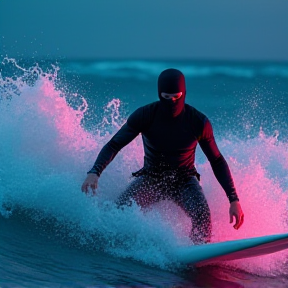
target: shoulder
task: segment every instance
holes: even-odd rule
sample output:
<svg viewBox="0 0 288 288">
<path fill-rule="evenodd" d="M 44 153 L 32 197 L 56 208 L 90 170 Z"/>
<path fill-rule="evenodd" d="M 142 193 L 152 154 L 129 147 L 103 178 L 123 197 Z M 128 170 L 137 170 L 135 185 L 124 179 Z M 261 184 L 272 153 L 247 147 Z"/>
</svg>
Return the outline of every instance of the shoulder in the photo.
<svg viewBox="0 0 288 288">
<path fill-rule="evenodd" d="M 185 112 L 187 116 L 198 139 L 202 138 L 204 135 L 213 133 L 212 130 L 212 126 L 207 116 L 203 113 L 198 110 L 192 106 L 187 104 L 185 104 Z"/>
<path fill-rule="evenodd" d="M 194 107 L 188 104 L 185 104 L 185 113 L 186 113 L 188 117 L 190 117 L 192 121 L 196 121 L 200 124 L 201 123 L 204 125 L 206 121 L 209 121 L 207 116 L 198 110 Z"/>
<path fill-rule="evenodd" d="M 157 101 L 140 107 L 135 110 L 128 118 L 127 120 L 127 124 L 133 128 L 138 130 L 143 131 L 147 125 L 151 121 L 152 117 L 158 108 L 159 106 L 159 101 Z"/>
<path fill-rule="evenodd" d="M 158 109 L 159 105 L 160 102 L 158 101 L 154 101 L 156 102 L 153 102 L 144 106 L 143 106 L 139 108 L 137 108 L 141 110 L 145 113 L 150 113 L 157 109 Z"/>
<path fill-rule="evenodd" d="M 136 120 L 136 118 L 141 118 L 147 116 L 158 108 L 159 104 L 159 101 L 157 101 L 138 108 L 133 112 L 131 114 L 128 119 L 128 120 L 131 119 Z"/>
</svg>

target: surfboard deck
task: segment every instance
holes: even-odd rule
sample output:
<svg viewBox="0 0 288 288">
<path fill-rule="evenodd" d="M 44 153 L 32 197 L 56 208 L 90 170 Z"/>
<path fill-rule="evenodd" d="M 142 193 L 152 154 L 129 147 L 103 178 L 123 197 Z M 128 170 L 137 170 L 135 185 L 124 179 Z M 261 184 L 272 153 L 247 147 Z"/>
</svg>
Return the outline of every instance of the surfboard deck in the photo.
<svg viewBox="0 0 288 288">
<path fill-rule="evenodd" d="M 185 247 L 180 247 L 177 251 L 177 256 L 180 262 L 185 264 L 204 265 L 209 264 L 213 262 L 226 261 L 241 259 L 260 256 L 269 254 L 277 252 L 283 250 L 288 249 L 288 233 L 284 233 L 286 234 L 281 234 L 258 237 L 237 240 L 222 242 L 205 244 L 201 245 L 196 245 Z"/>
</svg>

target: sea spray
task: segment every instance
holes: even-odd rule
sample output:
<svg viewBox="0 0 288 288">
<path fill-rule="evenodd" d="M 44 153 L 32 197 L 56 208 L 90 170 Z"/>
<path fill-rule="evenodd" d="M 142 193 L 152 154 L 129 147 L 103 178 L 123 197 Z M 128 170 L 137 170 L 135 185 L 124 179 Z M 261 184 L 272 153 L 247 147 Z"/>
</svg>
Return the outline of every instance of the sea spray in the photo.
<svg viewBox="0 0 288 288">
<path fill-rule="evenodd" d="M 37 69 L 38 77 L 35 77 L 35 70 L 27 70 L 23 70 L 23 76 L 16 77 L 13 81 L 9 79 L 11 86 L 18 88 L 17 95 L 9 93 L 11 97 L 2 97 L 1 108 L 1 150 L 2 167 L 1 174 L 1 214 L 7 217 L 15 211 L 28 214 L 37 222 L 45 220 L 48 224 L 54 219 L 54 226 L 63 227 L 54 230 L 65 229 L 69 235 L 79 239 L 79 244 L 91 243 L 95 241 L 93 247 L 100 249 L 119 256 L 132 258 L 163 267 L 171 262 L 169 258 L 169 243 L 174 243 L 172 230 L 161 220 L 161 215 L 156 212 L 145 214 L 135 205 L 128 209 L 117 209 L 113 201 L 107 201 L 107 195 L 113 191 L 119 194 L 119 182 L 115 183 L 122 172 L 123 166 L 128 161 L 127 156 L 119 156 L 115 163 L 122 168 L 110 171 L 110 176 L 102 174 L 98 199 L 88 197 L 80 191 L 81 184 L 101 147 L 111 136 L 110 132 L 100 134 L 98 130 L 93 134 L 87 132 L 81 125 L 81 121 L 86 110 L 87 104 L 83 98 L 83 105 L 75 110 L 66 103 L 64 92 L 55 88 L 55 74 L 45 74 L 41 69 Z M 104 118 L 102 127 L 104 133 L 107 124 L 109 129 L 113 126 L 115 131 L 121 126 L 117 121 L 117 108 L 120 102 L 115 99 L 108 103 L 107 110 L 112 109 L 112 119 Z M 34 82 L 27 84 L 25 80 L 31 71 L 33 71 Z M 3 84 L 8 78 L 1 78 Z M 135 141 L 134 146 L 139 147 Z"/>
<path fill-rule="evenodd" d="M 0 121 L 0 155 L 1 159 L 0 180 L 0 211 L 2 216 L 9 217 L 16 213 L 27 214 L 31 221 L 48 222 L 54 221 L 52 232 L 58 231 L 60 237 L 72 238 L 81 246 L 102 250 L 116 256 L 130 258 L 164 268 L 176 266 L 173 251 L 179 245 L 189 244 L 190 221 L 179 207 L 167 201 L 157 204 L 148 211 L 143 211 L 135 204 L 124 209 L 116 209 L 114 201 L 130 182 L 132 172 L 143 166 L 143 149 L 140 137 L 137 138 L 120 152 L 101 176 L 97 197 L 88 197 L 80 191 L 81 185 L 101 148 L 125 121 L 119 112 L 121 101 L 113 98 L 108 102 L 102 119 L 95 115 L 96 129 L 85 126 L 85 118 L 88 112 L 89 102 L 76 91 L 68 91 L 70 87 L 61 88 L 61 82 L 58 78 L 59 67 L 54 66 L 46 73 L 37 65 L 27 68 L 22 68 L 12 59 L 6 59 L 3 65 L 14 65 L 14 72 L 10 75 L 3 67 L 1 72 Z M 210 166 L 202 152 L 198 149 L 196 157 L 198 169 L 201 175 L 201 183 L 212 211 L 213 242 L 287 232 L 287 190 L 288 160 L 287 143 L 278 141 L 277 137 L 266 135 L 264 126 L 257 137 L 241 140 L 231 136 L 226 139 L 218 138 L 217 143 L 232 172 L 245 216 L 245 222 L 242 228 L 236 232 L 229 222 L 229 202 L 214 176 Z M 232 266 L 254 273 L 269 275 L 275 275 L 279 270 L 278 263 L 287 259 L 287 252 L 265 257 L 265 262 L 258 258 L 243 261 L 236 261 Z M 71 95 L 79 100 L 70 105 Z"/>
</svg>

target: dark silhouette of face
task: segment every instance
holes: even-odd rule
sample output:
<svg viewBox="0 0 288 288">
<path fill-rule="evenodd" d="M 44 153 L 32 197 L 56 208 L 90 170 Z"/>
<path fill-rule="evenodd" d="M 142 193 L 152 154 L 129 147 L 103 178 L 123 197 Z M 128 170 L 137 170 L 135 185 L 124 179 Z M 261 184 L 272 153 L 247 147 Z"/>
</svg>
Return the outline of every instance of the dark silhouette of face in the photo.
<svg viewBox="0 0 288 288">
<path fill-rule="evenodd" d="M 165 110 L 165 114 L 175 117 L 179 115 L 184 109 L 186 92 L 185 78 L 181 71 L 171 68 L 166 70 L 165 70 L 159 75 L 158 80 L 158 95 L 161 103 L 161 107 Z"/>
</svg>

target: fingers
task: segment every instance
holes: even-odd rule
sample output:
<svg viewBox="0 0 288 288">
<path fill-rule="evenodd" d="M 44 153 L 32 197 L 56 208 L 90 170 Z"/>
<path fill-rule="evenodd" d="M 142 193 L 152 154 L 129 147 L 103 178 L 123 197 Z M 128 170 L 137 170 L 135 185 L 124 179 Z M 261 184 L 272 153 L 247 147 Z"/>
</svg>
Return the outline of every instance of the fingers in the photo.
<svg viewBox="0 0 288 288">
<path fill-rule="evenodd" d="M 234 229 L 238 230 L 239 226 L 238 228 L 239 225 L 239 221 L 240 221 L 239 215 L 235 214 L 236 222 L 233 227 L 234 227 Z"/>
<path fill-rule="evenodd" d="M 97 188 L 97 183 L 91 183 L 90 186 L 92 190 L 96 190 Z"/>
<path fill-rule="evenodd" d="M 92 191 L 92 195 L 95 196 L 96 195 L 97 183 L 92 183 L 94 184 L 90 184 L 90 187 Z"/>
<path fill-rule="evenodd" d="M 244 222 L 244 214 L 242 213 L 240 217 L 239 224 L 237 229 L 239 229 L 241 227 Z"/>
<path fill-rule="evenodd" d="M 82 192 L 86 193 L 87 194 L 91 194 L 90 190 L 92 190 L 92 195 L 96 195 L 96 190 L 98 186 L 98 178 L 100 177 L 95 174 L 89 173 L 91 174 L 88 174 L 84 182 L 81 187 Z"/>
<path fill-rule="evenodd" d="M 242 225 L 244 222 L 244 215 L 240 205 L 239 201 L 235 201 L 230 204 L 229 215 L 230 213 L 230 223 L 233 223 L 233 219 L 235 216 L 235 224 L 233 225 L 234 229 L 238 230 Z"/>
<path fill-rule="evenodd" d="M 88 191 L 88 183 L 83 183 L 83 185 L 81 187 L 82 192 L 87 193 Z"/>
<path fill-rule="evenodd" d="M 238 230 L 242 225 L 244 222 L 244 215 L 242 212 L 239 216 L 238 213 L 236 216 L 235 214 L 236 222 L 234 226 L 233 225 L 234 229 Z"/>
<path fill-rule="evenodd" d="M 94 183 L 84 182 L 82 186 L 81 187 L 82 192 L 86 193 L 87 194 L 89 193 L 89 189 L 90 187 L 94 196 L 96 194 L 97 184 L 98 183 Z"/>
</svg>

